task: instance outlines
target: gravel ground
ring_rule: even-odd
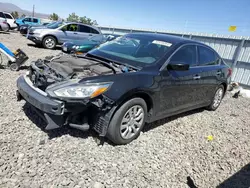
[[[17,77],[26,72],[26,69],[15,72],[6,69],[0,69],[0,187],[46,187],[50,188],[55,187],[100,187],[114,188],[125,187],[172,187],[195,188],[191,184],[187,185],[187,176],[191,177],[197,187],[250,187],[249,175],[250,143],[249,139],[250,117],[250,100],[241,97],[237,99],[232,98],[231,94],[227,94],[219,109],[215,112],[206,111],[201,109],[162,120],[148,125],[139,138],[127,146],[114,146],[105,140],[104,145],[98,145],[95,134],[91,131],[84,133],[74,129],[64,128],[50,132],[45,132],[41,129],[43,124],[31,109],[23,102],[17,102],[15,94]],[[23,49],[30,58],[29,62],[46,56],[58,54],[60,50],[47,50],[28,45],[29,41],[17,33],[5,34],[0,34],[0,41],[12,50],[19,48]],[[210,141],[206,140],[208,135],[213,135],[214,139]]]

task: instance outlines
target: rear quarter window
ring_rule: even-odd
[[[90,28],[90,32],[94,34],[100,34],[96,29],[92,28]]]

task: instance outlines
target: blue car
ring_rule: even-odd
[[[23,24],[31,26],[38,25],[42,25],[41,19],[32,17],[26,17],[24,18],[20,18],[15,20],[16,25],[17,23],[18,29],[19,31],[20,27],[20,26],[25,25]]]

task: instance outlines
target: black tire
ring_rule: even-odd
[[[18,63],[11,63],[9,66],[10,70],[14,71],[18,71],[19,69],[18,65],[16,64]]]
[[[8,25],[7,23],[8,27],[6,31],[7,32],[11,29],[9,23]]]
[[[57,41],[55,37],[51,36],[48,36],[44,38],[42,42],[44,48],[50,49],[54,49],[56,47],[57,43]],[[48,46],[47,41],[51,41],[51,44],[49,45]]]
[[[208,107],[207,105],[207,110],[214,111],[219,107],[222,100],[224,96],[225,90],[224,86],[223,85],[219,85],[214,93],[213,100],[212,98],[211,103]],[[221,89],[223,91],[222,94],[221,98],[218,104],[216,106],[215,103],[217,91],[218,93]]]
[[[20,27],[17,23],[17,31],[20,31]]]
[[[147,116],[147,106],[145,101],[141,98],[134,98],[130,100],[129,100],[122,105],[115,113],[114,116],[113,116],[108,128],[107,136],[114,144],[121,145],[130,143],[131,141],[135,139],[139,136],[142,129],[145,123],[145,119]],[[144,113],[143,112],[144,116],[143,119],[142,124],[136,133],[132,137],[128,139],[124,139],[121,135],[120,131],[122,120],[125,115],[130,108],[135,106],[139,106],[143,109]]]

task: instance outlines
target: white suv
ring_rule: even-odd
[[[16,25],[14,17],[9,13],[5,12],[0,12],[0,19],[5,19],[7,21],[9,28],[9,29],[13,29],[17,28],[17,25]]]

